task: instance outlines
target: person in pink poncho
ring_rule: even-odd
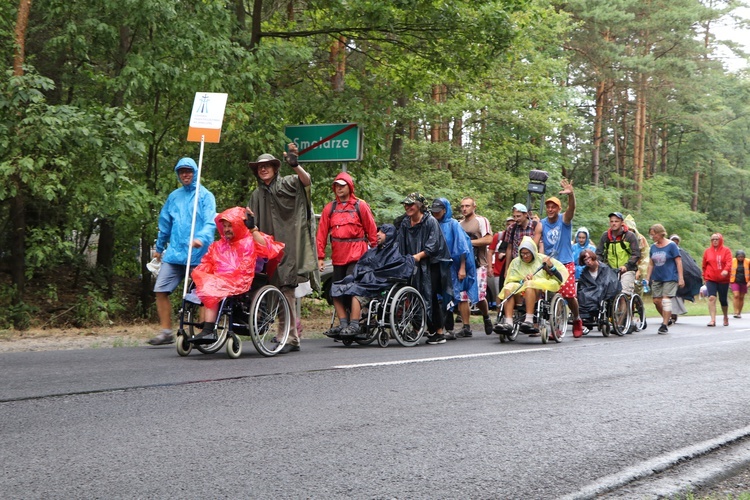
[[[204,325],[200,334],[189,339],[190,342],[204,344],[216,341],[215,323],[218,315],[219,304],[225,297],[242,294],[250,289],[257,269],[262,268],[264,263],[268,274],[272,274],[283,254],[284,244],[274,240],[272,236],[260,232],[255,225],[254,217],[241,207],[233,207],[216,216],[215,220],[221,239],[211,244],[200,264],[192,273],[192,278],[196,286],[196,293],[205,307],[204,314]]]

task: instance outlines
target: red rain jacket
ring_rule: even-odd
[[[271,235],[262,234],[267,243],[265,247],[255,244],[252,234],[245,224],[245,209],[241,207],[233,207],[216,216],[215,220],[221,239],[212,243],[201,262],[192,273],[192,278],[196,285],[196,293],[206,307],[215,308],[223,298],[244,293],[250,289],[256,272],[256,264],[260,258],[268,261],[265,268],[270,275],[282,257],[284,244],[274,240]],[[234,236],[230,241],[225,236],[221,220],[226,220],[231,223]]]
[[[733,258],[731,250],[724,246],[723,236],[719,235],[720,236],[718,248],[711,246],[705,250],[702,262],[703,277],[704,281],[710,281],[718,283],[730,283],[731,266]],[[723,277],[721,273],[726,269],[727,275]]]
[[[349,199],[345,202],[338,201],[332,214],[333,202],[329,202],[322,211],[317,234],[317,250],[319,259],[325,259],[325,250],[330,234],[332,253],[332,264],[337,265],[346,265],[356,261],[371,247],[377,246],[377,227],[369,205],[363,200],[357,199],[354,194],[354,186],[352,178],[345,172],[340,172],[334,180],[334,186],[336,180],[343,180],[348,184],[350,191]],[[359,211],[355,206],[359,201]]]

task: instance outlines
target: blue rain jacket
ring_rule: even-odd
[[[194,173],[193,182],[188,186],[182,186],[170,193],[160,213],[158,224],[159,230],[156,245],[156,251],[162,254],[162,261],[172,264],[185,265],[187,260],[193,209],[196,192],[197,175],[198,167],[194,160],[186,157],[179,160],[174,169],[176,176],[179,168],[192,168]],[[195,267],[199,263],[213,241],[216,228],[214,220],[216,213],[216,204],[214,195],[204,187],[200,186],[194,238],[200,240],[204,245],[199,248],[193,248],[191,256],[191,265]]]
[[[473,249],[469,235],[464,231],[459,222],[452,217],[452,209],[448,200],[444,198],[438,198],[447,208],[442,220],[438,221],[452,259],[451,270],[451,277],[453,288],[453,300],[458,305],[461,290],[467,292],[469,298],[469,302],[473,304],[478,302],[478,292],[476,268]],[[462,280],[458,280],[458,272],[460,268],[461,256],[465,256],[465,265],[466,277]]]

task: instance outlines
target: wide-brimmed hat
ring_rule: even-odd
[[[249,162],[249,166],[256,172],[260,164],[270,164],[273,168],[277,170],[280,168],[281,164],[280,160],[274,157],[273,155],[265,153],[260,155],[255,162]]]

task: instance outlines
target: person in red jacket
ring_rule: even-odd
[[[323,271],[326,246],[330,237],[331,244],[333,271],[332,282],[338,282],[353,272],[354,265],[369,248],[377,246],[377,227],[369,205],[356,197],[353,180],[347,172],[341,172],[335,178],[332,187],[336,199],[327,204],[322,211],[317,234],[317,248],[319,269]],[[330,336],[347,335],[356,335],[360,324],[356,321],[350,329],[346,305],[342,298],[332,298],[340,325],[325,333]]]
[[[709,299],[709,311],[711,319],[707,326],[712,327],[716,326],[716,296],[718,295],[724,317],[723,324],[727,327],[729,323],[728,316],[728,303],[727,296],[729,287],[732,262],[732,253],[730,249],[724,246],[723,236],[719,233],[714,233],[711,237],[711,246],[705,250],[702,262],[703,278],[706,286]]]
[[[210,245],[206,254],[191,275],[196,287],[195,291],[204,306],[204,325],[200,334],[189,339],[190,342],[200,344],[211,343],[217,340],[215,325],[221,300],[229,296],[238,295],[250,290],[257,268],[265,268],[266,273],[271,275],[279,263],[283,254],[284,243],[274,241],[272,236],[264,234],[257,229],[253,216],[246,213],[246,208],[235,207],[226,210],[214,218],[221,238]]]

